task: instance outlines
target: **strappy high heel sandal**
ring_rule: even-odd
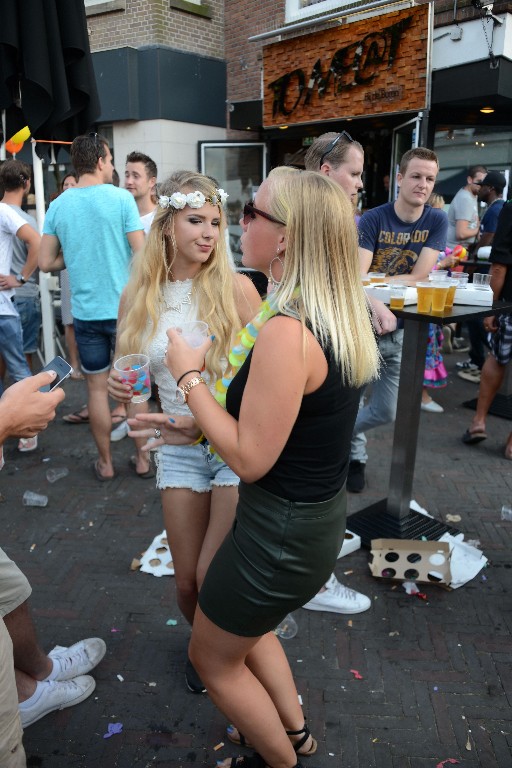
[[[270,768],[259,754],[255,753],[251,757],[246,756],[232,757],[230,763],[227,764],[223,761],[217,764],[223,766],[223,768]],[[294,768],[302,768],[301,762],[298,762]]]
[[[311,734],[309,728],[305,722],[302,729],[295,731],[286,731],[288,736],[299,736],[303,734],[302,738],[293,743],[293,746],[296,753],[301,756],[310,756],[316,753],[317,749],[317,742]],[[244,747],[251,748],[252,746],[243,735],[232,725],[227,726],[227,738],[233,743]],[[302,749],[311,736],[311,746],[306,750]]]

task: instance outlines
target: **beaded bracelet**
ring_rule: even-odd
[[[187,371],[177,380],[176,385],[178,387],[183,378],[190,373],[196,372],[195,373],[201,374],[201,371],[197,370],[198,369],[194,369],[192,370]]]

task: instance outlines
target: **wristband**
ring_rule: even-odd
[[[196,369],[191,370],[187,371],[177,380],[176,385],[178,387],[183,378],[190,373],[196,373],[200,375],[201,373],[202,372]]]

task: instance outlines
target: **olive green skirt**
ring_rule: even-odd
[[[315,503],[293,502],[279,497],[254,485],[241,482],[236,517],[232,528],[211,563],[199,595],[199,605],[207,617],[223,630],[239,636],[256,637],[274,629],[288,613],[300,607],[311,599],[327,581],[332,572],[344,538],[346,519],[346,492],[344,487],[331,500]]]

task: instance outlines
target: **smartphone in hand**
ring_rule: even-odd
[[[39,391],[44,392],[50,392],[61,384],[65,379],[69,377],[73,370],[72,366],[67,363],[62,357],[56,356],[50,363],[44,366],[41,372],[51,370],[55,371],[57,375],[56,379],[48,385],[40,387]]]

